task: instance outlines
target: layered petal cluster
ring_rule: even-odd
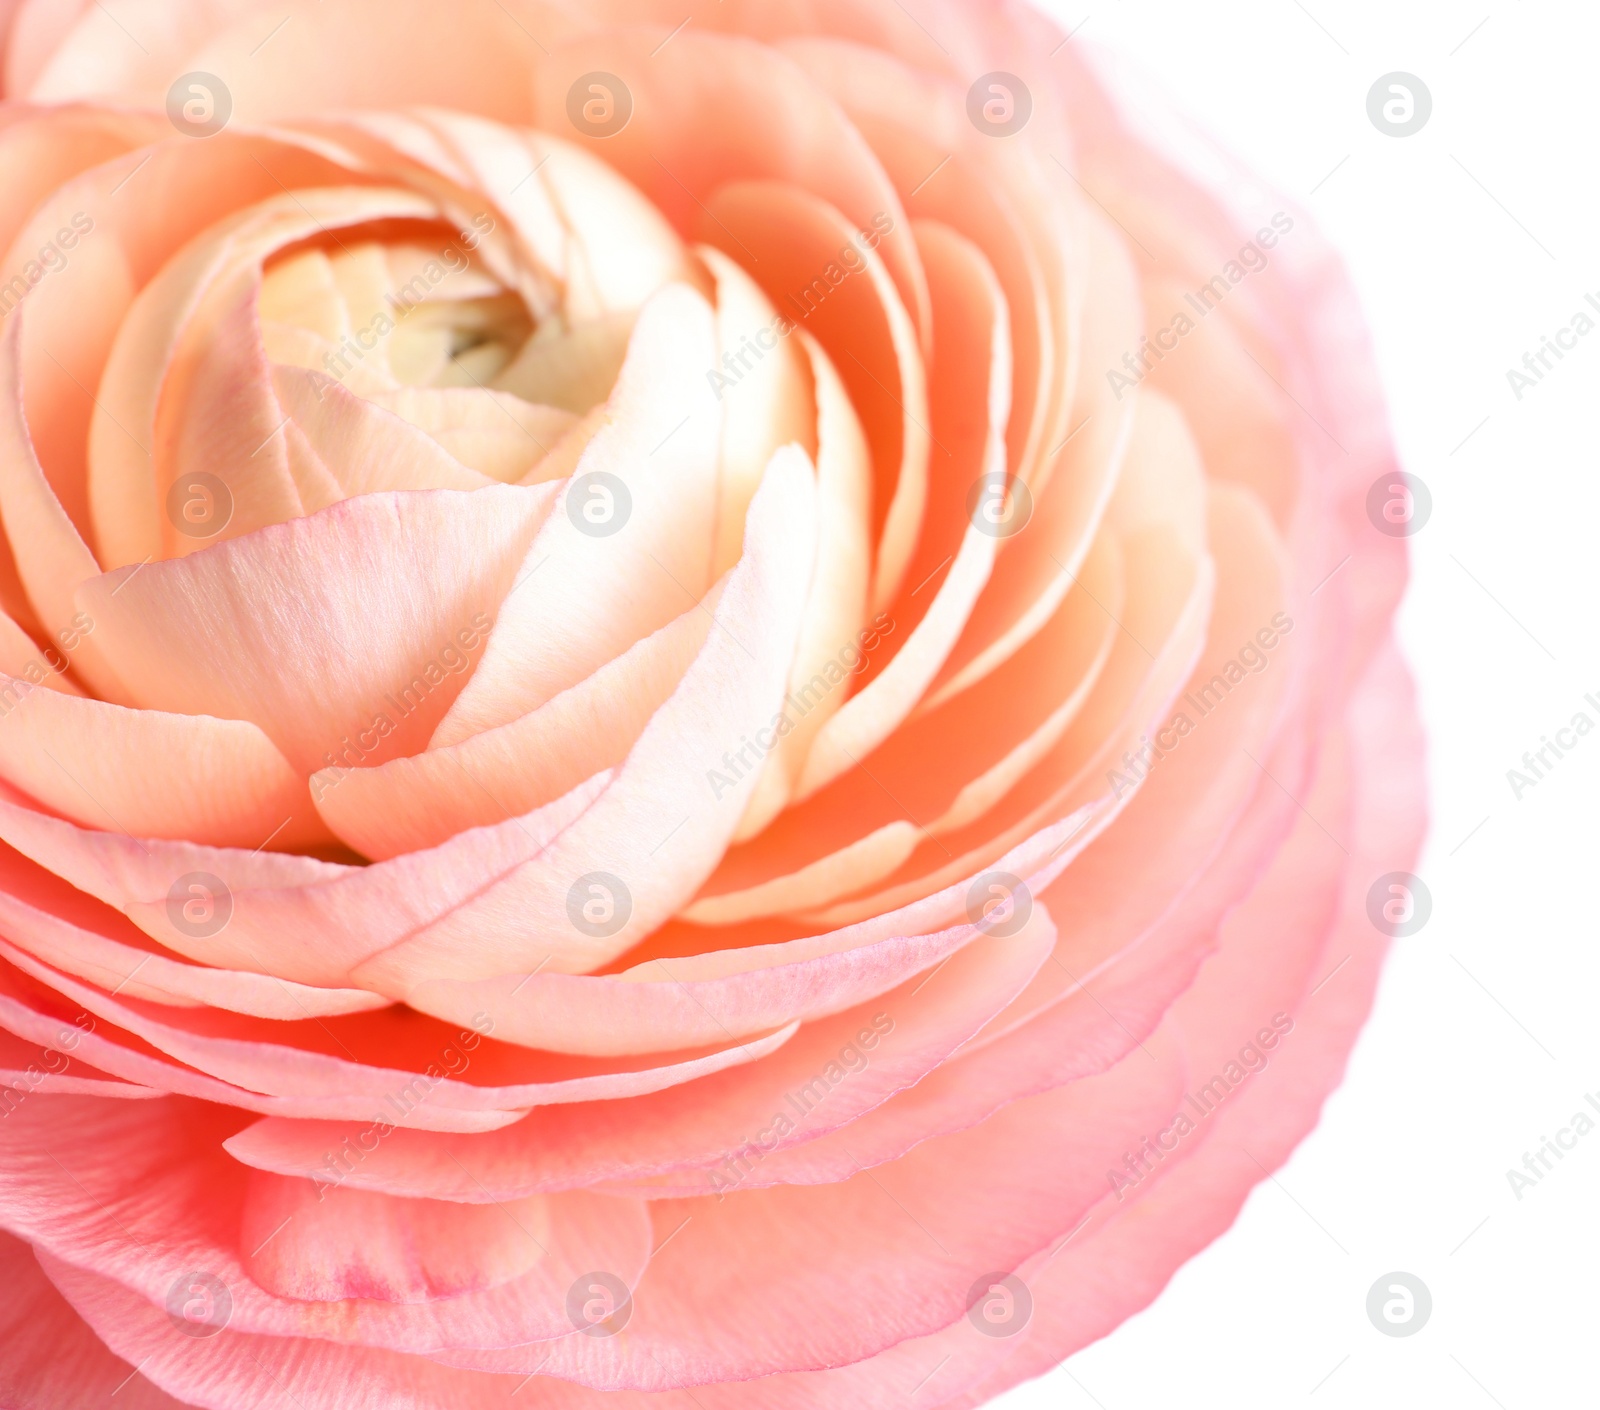
[[[1142,135],[1052,25],[1015,0],[118,0],[0,0],[0,1261],[0,1400],[12,1410],[90,1405],[435,1409],[526,1403],[577,1410],[972,1406],[1047,1368],[1143,1307],[1313,1125],[1368,1009],[1388,936],[1367,899],[1375,881],[1412,865],[1422,832],[1421,739],[1389,624],[1405,578],[1404,544],[1367,522],[1368,487],[1395,467],[1363,332],[1341,268],[1302,214],[1225,171],[1206,188]]]

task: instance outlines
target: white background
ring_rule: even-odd
[[[1130,59],[1207,132],[1312,214],[1347,259],[1371,322],[1404,465],[1432,489],[1434,517],[1413,540],[1415,579],[1401,618],[1403,646],[1418,675],[1431,752],[1433,829],[1419,869],[1435,900],[1428,926],[1395,944],[1372,1020],[1318,1129],[1277,1176],[1254,1191],[1232,1231],[1181,1271],[1151,1308],[1044,1378],[998,1401],[1007,1410],[1211,1410],[1578,1407],[1600,1405],[1600,1129],[1517,1201],[1505,1174],[1600,1091],[1600,958],[1595,947],[1600,733],[1593,734],[1517,802],[1505,774],[1547,735],[1600,692],[1599,329],[1518,403],[1505,375],[1600,290],[1600,14],[1591,0],[1469,0],[1464,4],[1297,0],[1043,0],[1079,41]],[[1429,125],[1405,140],[1380,135],[1366,118],[1366,93],[1378,77],[1397,69],[1420,75],[1434,97]],[[1368,1287],[1397,1268],[1421,1277],[1434,1297],[1429,1324],[1404,1340],[1379,1335],[1364,1313]]]

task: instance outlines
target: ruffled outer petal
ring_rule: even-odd
[[[1282,1003],[1293,1016],[1294,1027],[1269,1065],[1214,1112],[1177,1163],[1156,1168],[1134,1188],[1108,1200],[1103,1215],[1061,1259],[1028,1276],[1038,1322],[1021,1352],[951,1405],[977,1405],[1098,1338],[1154,1299],[1178,1266],[1227,1229],[1255,1184],[1280,1165],[1317,1122],[1323,1102],[1341,1080],[1351,1047],[1371,1007],[1388,938],[1371,925],[1365,904],[1371,876],[1414,865],[1424,829],[1421,764],[1423,742],[1414,722],[1396,730],[1397,709],[1408,713],[1412,687],[1392,646],[1375,661],[1350,709],[1349,730],[1356,782],[1349,863],[1336,884],[1320,943],[1304,952],[1286,975],[1262,962],[1276,947],[1281,896],[1265,885],[1230,924],[1228,941],[1182,1005],[1200,1071],[1209,1074],[1255,1037],[1249,1020],[1232,1016]],[[1325,855],[1331,848],[1315,822],[1299,822],[1306,848]],[[1215,1003],[1219,991],[1249,989],[1249,1009]]]
[[[185,1403],[166,1394],[111,1352],[49,1282],[27,1242],[0,1235],[0,1285],[4,1288],[0,1327],[0,1399],[14,1410],[55,1410],[64,1405],[101,1403],[114,1395],[132,1410],[181,1410]]]
[[[845,1139],[863,1113],[928,1076],[1011,1002],[1036,972],[1055,940],[1052,925],[1040,914],[1014,937],[978,936],[934,970],[824,1020],[820,1014],[779,1055],[694,1086],[605,1109],[577,1108],[537,1114],[497,1139],[468,1145],[401,1134],[351,1175],[360,1186],[385,1192],[474,1202],[575,1187],[617,1187],[651,1180],[662,1194],[670,1183],[693,1195],[753,1183],[777,1152],[844,1127]],[[228,1150],[246,1164],[287,1174],[311,1175],[329,1134],[309,1124],[268,1119],[232,1138]]]

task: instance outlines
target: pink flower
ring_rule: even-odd
[[[1368,493],[1396,471],[1367,349],[1342,272],[1300,211],[1208,193],[1136,136],[1061,36],[1022,4],[848,0],[680,0],[285,0],[0,2],[0,520],[0,1399],[8,1406],[366,1407],[752,1407],[972,1406],[1055,1363],[1145,1305],[1313,1125],[1363,1019],[1421,831],[1421,740],[1389,625],[1406,574],[1403,540],[1368,519]]]

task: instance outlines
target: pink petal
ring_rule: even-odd
[[[882,255],[917,328],[927,327],[926,291],[897,196],[869,148],[841,111],[790,61],[767,46],[689,26],[672,38],[673,62],[665,66],[651,60],[677,18],[658,31],[628,28],[556,45],[541,60],[535,87],[538,125],[567,138],[603,146],[604,159],[635,183],[681,232],[697,225],[701,203],[726,182],[772,180],[815,193],[861,230],[888,220]],[[617,75],[630,89],[634,115],[620,133],[601,139],[578,133],[567,114],[567,96],[577,78],[598,70]]]
[[[92,238],[81,238],[64,266],[30,293],[21,352],[28,423],[45,473],[74,525],[87,535],[91,517],[90,460],[101,456],[143,470],[154,425],[154,395],[147,396],[141,425],[140,404],[124,404],[118,389],[102,384],[107,362],[140,289],[192,238],[244,207],[299,187],[308,206],[318,201],[306,188],[356,182],[349,172],[285,134],[269,137],[224,132],[203,142],[166,142],[110,160],[64,182],[31,216],[13,248],[38,253],[65,229],[83,232],[86,219],[93,219]],[[137,473],[116,507],[135,527],[156,510]],[[169,354],[164,340],[150,349],[139,374],[158,388]],[[117,513],[108,513],[100,531],[123,532]],[[145,190],[159,186],[168,199],[152,202]],[[103,494],[119,489],[115,475]],[[91,457],[89,438],[100,448]]]
[[[0,964],[0,1028],[42,1049],[62,1049],[74,1026],[82,1025],[74,1052],[91,1068],[141,1088],[184,1096],[263,1115],[359,1120],[369,1118],[373,1109],[371,1098],[318,1100],[267,1096],[217,1080],[152,1054],[140,1041],[112,1030],[100,1032],[92,1016],[80,1009],[77,1020],[63,1017],[61,990],[71,985],[38,965],[32,967],[49,976],[49,985],[32,981],[11,965]],[[391,1119],[397,1127],[482,1132],[517,1121],[519,1111],[462,1111],[420,1103],[403,1113],[393,1112]]]
[[[738,561],[746,513],[773,453],[792,442],[817,457],[819,408],[812,398],[810,360],[781,333],[778,314],[757,283],[732,258],[704,244],[695,250],[715,281],[717,358],[708,371],[722,409],[717,517],[713,571],[719,574]],[[826,481],[819,463],[819,481]]]
[[[303,1299],[257,1282],[254,1272],[273,1280],[281,1265],[268,1251],[279,1238],[296,1241],[329,1278],[361,1279],[363,1252],[327,1221],[327,1209],[340,1209],[353,1228],[365,1224],[375,1243],[386,1197],[344,1191],[332,1168],[349,1153],[331,1150],[323,1206],[276,1230],[256,1224],[288,1181],[249,1174],[229,1161],[217,1143],[227,1121],[179,1100],[133,1105],[101,1099],[40,1099],[21,1106],[0,1131],[0,1162],[8,1173],[0,1204],[6,1224],[30,1240],[53,1273],[68,1267],[116,1280],[166,1317],[169,1291],[186,1276],[226,1289],[228,1326],[240,1332],[417,1350],[439,1347],[501,1346],[520,1336],[572,1333],[564,1300],[571,1285],[584,1272],[606,1267],[631,1284],[649,1256],[649,1225],[641,1203],[580,1193],[547,1197],[517,1210],[525,1224],[517,1236],[534,1238],[532,1264],[498,1285],[415,1301],[378,1296],[404,1288],[370,1285],[355,1297]],[[434,1227],[413,1244],[412,1275],[448,1272],[451,1227],[465,1240],[481,1226],[477,1209],[434,1203],[425,1210]],[[50,1157],[51,1131],[77,1136],[71,1173]],[[403,1226],[408,1215],[397,1211],[389,1227]],[[43,1122],[33,1113],[54,1100]],[[317,1201],[311,1182],[295,1182]]]
[[[928,276],[938,342],[930,383],[934,420],[927,522],[910,565],[906,593],[895,599],[892,612],[908,617],[922,613],[892,658],[819,732],[795,790],[800,799],[810,796],[881,743],[915,706],[963,628],[990,574],[997,550],[997,537],[968,513],[972,488],[980,478],[1006,474],[1004,432],[1010,412],[1009,320],[1002,293],[981,251],[943,226],[920,222],[915,231]],[[929,593],[924,609],[912,601],[921,592]],[[981,415],[967,414],[963,408],[982,408]],[[944,573],[935,590],[928,581]]]
[[[930,703],[948,698],[992,670],[1043,625],[1073,583],[1127,458],[1144,449],[1134,440],[1140,398],[1136,395],[1116,396],[1104,374],[1084,377],[1072,408],[1070,438],[1057,448],[1059,467],[1038,492],[1028,529],[1005,541],[990,582],[930,692]],[[1089,219],[1084,227],[1096,276],[1087,294],[1080,337],[1083,363],[1094,369],[1114,368],[1137,339],[1141,318],[1137,279],[1127,254],[1102,220]]]
[[[255,721],[275,741],[295,768],[307,774],[332,762],[376,762],[422,746],[461,689],[472,650],[485,638],[552,498],[548,489],[495,486],[472,492],[432,491],[370,495],[169,561],[109,574],[79,588],[79,601],[98,621],[101,647],[141,704],[150,708]]]
[[[166,1005],[213,1008],[278,1020],[317,1018],[387,1006],[388,999],[363,990],[315,988],[254,971],[218,969],[174,961],[122,916],[7,849],[0,856],[5,886],[0,892],[0,920],[10,941],[45,963],[106,990]]]
[[[20,361],[23,314],[19,309],[10,328],[0,335],[0,521],[16,556],[21,583],[44,628],[60,643],[72,642],[76,652],[74,667],[105,696],[118,700],[127,698],[92,637],[93,618],[81,617],[73,596],[77,585],[97,575],[101,569],[62,506],[37,460],[24,414]]]
[[[29,1244],[0,1234],[0,1285],[4,1290],[0,1304],[0,1397],[13,1410],[59,1410],[64,1405],[105,1403],[115,1393],[124,1410],[185,1410],[183,1405],[139,1375],[136,1369],[113,1354],[54,1288],[40,1268]]]
[[[224,1083],[285,1100],[296,1114],[342,1116],[373,1113],[401,1120],[430,1118],[444,1129],[472,1129],[477,1122],[453,1123],[451,1113],[523,1113],[537,1105],[620,1098],[659,1090],[765,1057],[785,1044],[798,1026],[793,1024],[747,1043],[640,1059],[628,1064],[544,1055],[496,1045],[482,1051],[471,1082],[448,1075],[471,1067],[485,1027],[458,1033],[431,1023],[409,1023],[399,1009],[350,1016],[343,1025],[343,1039],[318,1019],[294,1029],[240,1016],[185,1009],[169,1011],[136,999],[118,1000],[54,971],[1,939],[0,958],[140,1042]],[[383,1066],[357,1061],[346,1040],[381,1051]],[[337,1047],[339,1052],[316,1051],[316,1047]],[[396,1066],[410,1058],[415,1067]]]
[[[1253,1039],[1262,1000],[1283,1002],[1295,1024],[1267,1065],[1215,1110],[1177,1164],[1161,1167],[1114,1206],[1109,1218],[1031,1279],[1036,1327],[1021,1357],[974,1390],[973,1404],[1073,1353],[1149,1303],[1179,1265],[1231,1225],[1247,1193],[1315,1126],[1323,1101],[1341,1079],[1350,1047],[1368,1014],[1388,939],[1372,927],[1365,906],[1371,876],[1414,863],[1423,830],[1420,734],[1410,719],[1396,726],[1397,715],[1410,701],[1409,683],[1391,645],[1374,664],[1350,709],[1357,788],[1348,862],[1338,856],[1316,823],[1297,817],[1302,846],[1284,854],[1259,902],[1249,903],[1230,924],[1224,948],[1184,1004],[1185,1030],[1196,1032],[1196,1074],[1210,1075],[1218,1054]],[[1294,950],[1291,974],[1272,960],[1285,949],[1271,881],[1296,889],[1306,884],[1294,871],[1312,859],[1324,866],[1331,852],[1337,861],[1336,909],[1314,945]],[[1260,994],[1252,972],[1265,965],[1277,994]],[[1243,984],[1247,1009],[1229,988]],[[1325,799],[1307,799],[1322,817]]]
[[[798,1037],[766,1059],[680,1089],[632,1099],[614,1108],[568,1107],[539,1112],[499,1136],[466,1142],[409,1133],[390,1140],[350,1177],[364,1188],[472,1202],[654,1178],[697,1194],[757,1184],[777,1152],[841,1128],[847,1145],[856,1120],[888,1098],[922,1081],[1022,990],[1053,944],[1054,930],[1042,912],[1014,937],[975,936],[970,926],[945,941],[946,958],[924,975],[895,974],[900,983],[857,1005],[838,1012],[843,994],[821,1009]],[[310,1177],[332,1135],[319,1125],[268,1118],[230,1139],[228,1150],[246,1165]]]
[[[870,1356],[906,1338],[940,1329],[963,1315],[972,1281],[1066,1235],[1105,1194],[1105,1163],[1174,1109],[1186,1074],[1176,1049],[1158,1050],[1154,1060],[1137,1053],[1108,1077],[1014,1104],[972,1131],[927,1142],[899,1161],[828,1186],[776,1188],[650,1205],[658,1240],[689,1220],[655,1256],[637,1290],[628,1338],[568,1337],[549,1346],[449,1358],[485,1370],[533,1369],[600,1388],[662,1389],[836,1365]],[[883,1314],[867,1320],[837,1301],[843,1279]],[[745,1313],[731,1320],[712,1311],[732,1301]],[[753,1246],[766,1250],[760,1265],[747,1256]]]
[[[953,832],[983,815],[1037,767],[1083,708],[1114,650],[1126,589],[1117,541],[1109,540],[1085,565],[1081,589],[1071,593],[1048,625],[1023,650],[970,691],[904,724],[862,763],[782,816],[752,846],[731,850],[684,917],[706,924],[722,925],[757,916],[814,909],[894,873],[924,836]],[[897,828],[908,840],[898,856],[885,845],[883,860],[846,865],[846,858]]]
[[[11,92],[28,92],[36,99],[50,101],[96,93],[146,92],[161,97],[175,75],[192,70],[185,62],[211,32],[235,19],[261,11],[260,0],[127,0],[115,14],[95,4],[56,6],[65,15],[53,25],[48,61],[42,55],[27,66],[33,73],[20,74]],[[131,34],[140,36],[137,45],[128,42]]]
[[[888,206],[876,224],[864,219],[858,227],[846,213],[806,189],[776,181],[724,181],[709,196],[698,224],[702,238],[745,267],[784,318],[817,339],[838,371],[867,438],[873,469],[870,533],[876,552],[870,611],[888,608],[905,576],[926,508],[929,469],[928,388],[916,324],[888,268],[884,231],[907,235]],[[918,259],[918,282],[927,284]]]
[[[261,730],[243,721],[127,708],[32,686],[0,674],[0,703],[8,702],[0,735],[0,777],[56,812],[83,825],[148,838],[173,838],[220,846],[295,848],[332,841],[312,806],[305,784]]]
[[[318,808],[337,834],[367,856],[379,860],[440,845],[463,831],[524,816],[576,789],[587,780],[622,763],[656,711],[672,696],[714,625],[715,595],[636,644],[585,679],[519,719],[450,744],[371,768],[324,770],[310,780]]]
[[[1078,233],[1059,169],[1024,146],[992,140],[976,132],[964,113],[966,68],[959,83],[911,68],[881,50],[834,39],[809,37],[783,41],[781,51],[796,62],[852,116],[892,179],[913,220],[932,219],[952,228],[985,252],[1001,285],[1011,317],[1011,344],[1015,370],[1013,415],[1007,430],[1007,464],[1037,492],[1047,481],[1067,428],[1065,417],[1084,359],[1078,355],[1080,308],[1090,276]]]

